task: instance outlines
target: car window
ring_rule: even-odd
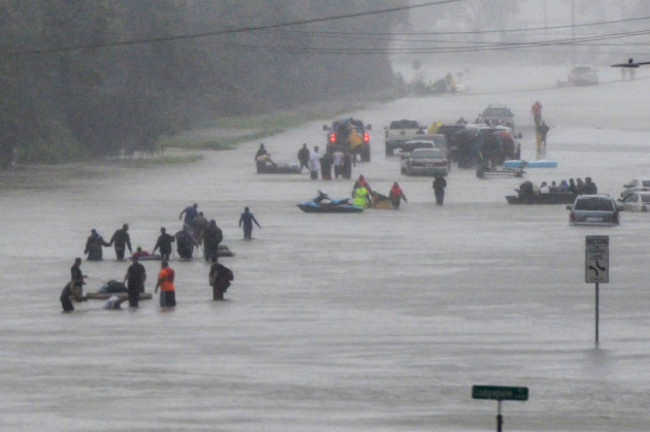
[[[411,156],[413,158],[424,158],[443,159],[444,157],[443,153],[441,151],[433,149],[424,149],[426,150],[422,150],[414,151]]]
[[[614,211],[614,205],[611,199],[595,198],[589,198],[585,199],[581,199],[577,201],[575,206],[575,210],[596,211]]]
[[[650,180],[643,180],[642,183],[642,187],[646,188],[650,188]]]
[[[641,201],[644,203],[650,203],[650,194],[645,194],[641,195]]]
[[[638,195],[634,193],[629,195],[628,195],[625,200],[627,202],[638,202]]]

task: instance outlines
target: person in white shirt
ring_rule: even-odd
[[[316,180],[318,177],[318,171],[320,164],[320,155],[318,154],[318,150],[319,150],[318,146],[315,146],[313,151],[311,153],[310,151],[309,164],[309,168],[312,180]]]
[[[542,182],[539,188],[539,194],[545,194],[550,193],[550,189],[546,181]]]
[[[343,161],[344,153],[339,149],[338,149],[334,152],[333,156],[334,174],[336,179],[338,179],[342,174]]]

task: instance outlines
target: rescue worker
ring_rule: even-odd
[[[352,194],[354,199],[353,204],[359,207],[366,208],[369,203],[369,192],[367,188],[362,184],[357,181],[355,184],[354,189]]]
[[[391,202],[392,208],[399,209],[401,200],[402,198],[407,203],[407,199],[404,193],[396,181],[392,186],[389,193],[389,197]]]
[[[127,270],[123,283],[127,285],[129,306],[135,308],[139,306],[140,293],[144,293],[144,283],[146,280],[146,271],[143,265],[139,263],[138,257],[134,256],[132,259],[132,263]]]
[[[174,279],[174,270],[169,266],[167,261],[163,260],[161,263],[161,269],[158,275],[158,280],[154,292],[157,294],[159,287],[161,291],[160,298],[160,307],[175,307],[176,305]]]
[[[85,248],[84,253],[88,255],[87,260],[92,261],[97,261],[102,260],[102,247],[106,247],[110,246],[110,243],[106,242],[100,234],[95,229],[91,229],[91,235],[88,237]]]
[[[124,257],[127,246],[129,251],[132,254],[132,249],[130,239],[128,232],[129,227],[128,224],[123,224],[122,228],[115,231],[109,243],[114,246],[115,251],[117,260],[124,261]]]
[[[443,176],[437,174],[433,182],[433,186],[436,202],[436,204],[442,206],[444,201],[445,190],[447,183]]]
[[[304,143],[302,148],[298,151],[298,159],[300,166],[300,172],[302,172],[303,167],[308,169],[309,171],[309,167],[308,163],[310,158],[310,152],[308,148],[306,143]]]
[[[209,281],[210,285],[213,289],[213,300],[224,300],[224,295],[234,279],[234,275],[232,271],[218,262],[216,255],[213,259],[209,274]]]
[[[152,253],[156,254],[155,253],[157,249],[160,249],[160,253],[163,260],[169,261],[172,250],[172,244],[175,240],[174,236],[166,233],[166,228],[161,226],[160,230],[161,234],[158,238]]]
[[[239,227],[242,227],[242,223],[243,225],[244,239],[248,240],[252,239],[253,223],[261,229],[260,225],[252,213],[250,212],[249,207],[245,207],[244,212],[241,214],[239,222]]]
[[[209,222],[208,228],[204,231],[204,257],[205,261],[211,261],[212,259],[217,257],[219,245],[223,239],[223,234],[221,229],[217,225],[214,219]]]
[[[542,104],[538,101],[537,101],[531,106],[531,111],[533,115],[534,121],[536,125],[539,125],[542,120]]]

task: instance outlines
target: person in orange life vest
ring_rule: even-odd
[[[401,199],[405,199],[403,200],[407,203],[407,199],[404,193],[396,181],[394,183],[389,193],[389,197],[391,201],[391,204],[394,209],[399,209]]]
[[[168,262],[164,260],[161,263],[161,269],[158,276],[158,281],[155,288],[155,293],[157,293],[159,287],[161,289],[160,300],[160,307],[176,307],[174,279],[174,270],[168,266]]]

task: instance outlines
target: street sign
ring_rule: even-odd
[[[492,386],[484,386],[474,385],[472,388],[472,399],[481,399],[508,400],[524,401],[528,400],[528,387],[514,387]]]
[[[586,236],[585,249],[585,283],[609,283],[609,236]]]

